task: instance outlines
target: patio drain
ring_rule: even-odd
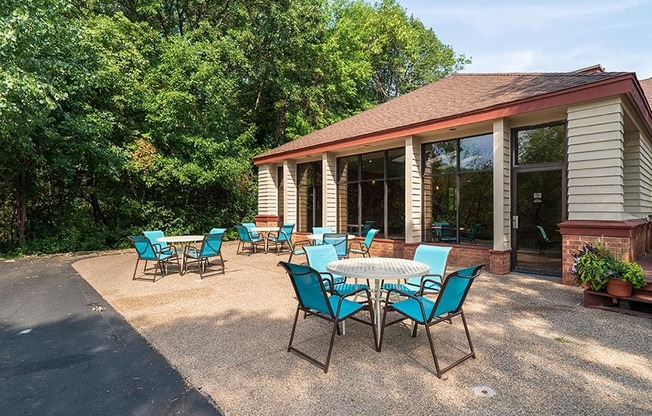
[[[496,392],[492,389],[489,387],[483,386],[479,386],[473,388],[474,393],[478,396],[483,397],[488,397],[490,398],[496,396]]]

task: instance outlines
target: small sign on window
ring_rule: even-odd
[[[542,193],[538,193],[538,192],[533,194],[533,202],[536,203],[541,203],[542,201]]]

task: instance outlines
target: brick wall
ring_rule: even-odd
[[[562,283],[568,285],[578,284],[572,272],[574,259],[573,255],[586,243],[594,244],[599,243],[607,247],[612,254],[617,258],[629,261],[635,260],[647,252],[650,248],[650,231],[651,223],[644,220],[635,220],[631,221],[568,221],[560,224],[560,230],[563,238],[562,247]]]

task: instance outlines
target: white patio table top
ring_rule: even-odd
[[[380,337],[381,316],[380,315],[380,303],[382,287],[382,281],[386,279],[389,280],[393,279],[398,280],[413,277],[423,276],[429,272],[429,266],[424,263],[406,259],[378,257],[373,257],[369,258],[352,258],[335,261],[327,264],[327,270],[332,273],[356,279],[374,279],[373,299],[377,332],[377,336]]]
[[[160,237],[156,240],[163,242],[172,243],[183,243],[183,252],[181,270],[181,275],[186,268],[186,255],[189,245],[192,243],[203,241],[205,235],[181,235],[177,236],[168,236]]]

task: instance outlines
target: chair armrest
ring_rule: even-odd
[[[425,278],[427,279],[422,279],[419,291],[416,294],[423,295],[426,288],[426,283],[430,282],[431,283],[440,287],[440,289],[442,284],[441,281],[437,281],[432,279]]]

